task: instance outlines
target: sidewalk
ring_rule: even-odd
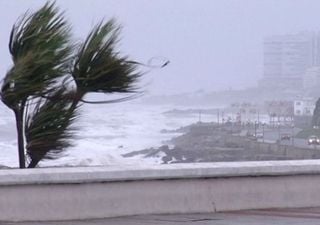
[[[186,225],[316,225],[320,224],[320,208],[301,208],[297,209],[283,209],[261,210],[250,210],[233,212],[223,213],[201,214],[160,215],[153,215],[135,216],[115,218],[100,219],[81,221],[47,222],[26,222],[22,223],[0,222],[0,225],[177,225],[181,224]]]

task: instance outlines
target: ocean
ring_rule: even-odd
[[[199,121],[208,122],[216,121],[216,116],[211,114],[204,114],[199,118],[200,114],[196,112],[180,114],[164,113],[174,109],[185,109],[189,107],[178,107],[170,105],[150,105],[134,102],[125,102],[120,103],[103,105],[83,105],[80,110],[80,115],[74,126],[77,128],[75,139],[73,141],[73,147],[68,148],[60,158],[53,160],[45,160],[40,162],[39,167],[62,166],[69,166],[134,165],[157,164],[161,163],[161,157],[149,158],[138,157],[126,158],[122,157],[123,154],[148,148],[161,146],[166,141],[180,133],[165,133],[160,131],[164,129],[171,130],[194,123]],[[12,167],[18,167],[17,144],[14,117],[13,112],[8,109],[2,104],[0,104],[0,165]]]

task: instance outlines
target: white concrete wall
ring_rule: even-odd
[[[320,161],[316,160],[297,161],[257,162],[188,164],[165,165],[141,168],[90,167],[86,168],[63,168],[20,170],[0,170],[0,221],[24,221],[59,220],[98,218],[129,215],[144,214],[206,212],[259,208],[304,207],[320,206],[320,197],[319,193],[320,181]]]

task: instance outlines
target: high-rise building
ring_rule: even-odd
[[[275,88],[283,89],[284,88],[294,90],[303,88],[304,78],[307,70],[311,67],[320,66],[320,37],[318,34],[310,32],[301,32],[303,33],[288,35],[280,35],[267,37],[264,41],[264,70],[263,77],[260,81],[259,86],[261,87],[274,89]]]
[[[316,88],[317,89],[319,89],[320,85],[320,68],[319,66],[315,66],[313,67],[309,67],[305,72],[303,79],[303,88],[306,90],[312,90]]]

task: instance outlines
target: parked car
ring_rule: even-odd
[[[247,130],[246,136],[249,137],[254,137],[254,134],[248,131]]]
[[[291,135],[286,133],[282,134],[281,135],[281,140],[290,140],[291,139]]]
[[[247,138],[249,138],[251,140],[255,140],[258,138],[256,137],[255,136],[253,133],[250,133],[249,130],[246,134]]]
[[[255,136],[255,137],[259,139],[259,138],[263,138],[263,133],[257,132]]]
[[[319,145],[320,144],[320,140],[317,136],[313,135],[311,136],[309,136],[308,139],[308,145],[313,145],[311,144],[315,145]]]

